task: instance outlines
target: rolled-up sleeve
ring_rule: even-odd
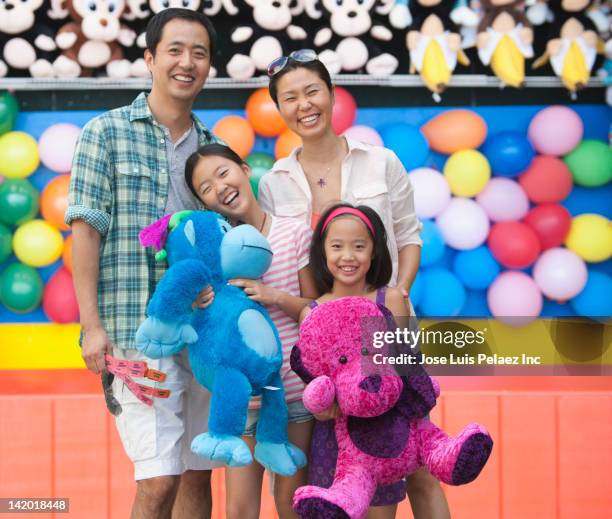
[[[102,235],[106,234],[109,227],[111,216],[112,194],[110,178],[113,171],[107,147],[108,141],[105,137],[101,122],[97,119],[93,119],[83,128],[77,143],[73,160],[68,200],[68,206],[64,218],[66,224],[70,225],[75,220],[81,219],[93,227]]]
[[[422,241],[420,237],[420,233],[422,226],[415,212],[414,194],[414,190],[406,171],[398,157],[392,151],[388,150],[389,155],[387,161],[386,173],[389,190],[393,223],[393,227],[397,245],[399,250],[407,245],[414,244],[422,246]]]

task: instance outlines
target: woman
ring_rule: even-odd
[[[402,163],[393,152],[385,148],[367,145],[336,134],[331,125],[334,91],[329,73],[312,49],[304,49],[273,61],[268,68],[270,94],[287,126],[301,137],[303,145],[295,150],[287,157],[276,162],[269,173],[262,178],[259,185],[259,203],[264,210],[278,216],[286,216],[300,219],[314,228],[320,215],[328,206],[341,200],[356,205],[367,205],[379,214],[386,229],[393,268],[391,284],[400,288],[407,298],[418,269],[421,243],[419,233],[421,226],[415,213],[412,187]],[[422,469],[407,479],[406,486],[415,518],[450,518],[448,507],[439,483],[426,471]],[[395,486],[379,490],[368,517],[393,518],[398,504],[403,498],[403,490]],[[318,421],[312,442],[325,443],[331,427],[322,426]],[[333,418],[336,411],[333,407],[319,419]],[[311,479],[314,484],[322,484],[324,480],[318,482],[311,469]]]

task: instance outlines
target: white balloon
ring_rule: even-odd
[[[548,298],[562,302],[574,297],[582,291],[586,284],[588,276],[588,270],[583,260],[576,254],[572,251],[564,248],[553,248],[544,252],[536,262],[534,266],[533,273],[534,279],[541,290]]]
[[[481,205],[489,217],[493,222],[520,220],[526,215],[529,209],[529,203],[528,198],[525,192],[518,182],[508,178],[497,177],[490,180],[485,187],[478,195],[475,200]]]
[[[439,215],[448,205],[451,199],[451,193],[450,188],[444,176],[439,172],[430,168],[419,168],[409,172],[409,178],[413,186],[414,190],[415,209],[418,217],[426,219],[433,218]]]
[[[483,244],[487,238],[490,226],[489,221],[485,212],[474,200],[456,197],[452,199],[448,205],[441,214],[437,217],[436,222],[443,235],[445,242],[450,246],[456,249],[463,250],[467,250],[475,248]]]

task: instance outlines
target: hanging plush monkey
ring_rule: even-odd
[[[477,45],[479,58],[484,65],[490,66],[494,73],[504,84],[519,88],[523,86],[525,77],[525,58],[533,58],[533,31],[523,11],[523,2],[515,0],[482,0],[481,4],[484,9],[484,15],[478,28]]]
[[[457,27],[451,19],[451,13],[455,5],[455,0],[413,0],[410,4],[410,9],[413,21],[411,29],[406,36],[406,44],[410,52],[411,72],[418,71],[427,88],[434,93],[434,99],[439,100],[439,96],[447,87],[458,60],[466,66],[470,62],[461,49],[461,38]]]
[[[549,5],[555,19],[550,25],[550,32],[545,52],[534,64],[535,69],[549,61],[554,72],[562,81],[564,85],[570,92],[574,93],[582,88],[587,84],[597,56],[598,38],[595,25],[586,11],[594,2],[587,0],[550,0]]]

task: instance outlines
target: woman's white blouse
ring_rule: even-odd
[[[341,201],[357,205],[367,205],[376,211],[383,221],[388,237],[388,243],[393,266],[391,285],[395,285],[397,281],[399,250],[410,244],[423,245],[420,236],[421,224],[416,216],[415,209],[413,188],[406,171],[398,157],[390,150],[383,147],[369,145],[347,138],[348,150],[341,167]],[[259,184],[259,202],[263,209],[277,216],[298,218],[310,226],[312,215],[312,195],[303,170],[297,159],[297,155],[301,148],[297,148],[288,157],[278,160],[269,172],[262,177]]]

